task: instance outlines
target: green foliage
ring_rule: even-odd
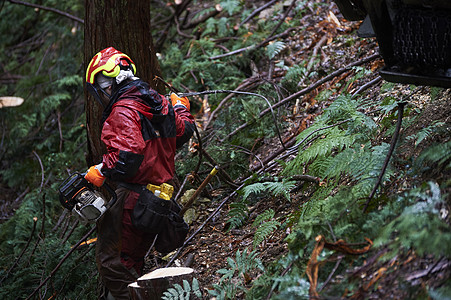
[[[229,15],[233,15],[236,11],[237,12],[241,10],[241,5],[240,1],[236,0],[223,0],[225,1],[220,1],[220,3],[223,9],[228,12]]]
[[[228,215],[229,219],[225,222],[229,224],[230,224],[229,230],[236,228],[238,228],[242,226],[248,217],[248,210],[247,205],[245,201],[240,201],[242,202],[235,202],[230,205],[230,209],[228,213]]]
[[[201,299],[202,295],[202,293],[199,288],[199,283],[197,279],[193,278],[191,286],[190,284],[187,280],[183,280],[183,288],[180,284],[176,284],[163,293],[162,300],[188,300],[190,299],[192,294],[196,296],[197,298]]]
[[[274,42],[269,44],[266,49],[267,53],[267,56],[270,58],[268,59],[272,59],[285,49],[286,45],[284,42],[280,41],[276,41]]]
[[[270,209],[257,216],[252,225],[253,227],[257,228],[257,229],[254,235],[253,247],[255,248],[259,245],[271,235],[274,231],[278,229],[281,224],[278,220],[273,219],[275,214],[274,210]]]
[[[402,248],[407,249],[413,248],[420,256],[427,253],[440,257],[443,256],[449,258],[451,257],[451,250],[449,246],[451,243],[451,234],[449,231],[449,226],[442,218],[440,208],[444,206],[444,201],[437,183],[428,182],[428,184],[409,191],[400,196],[396,201],[407,204],[402,207],[397,208],[403,211],[384,227],[379,237],[375,243],[378,245],[389,244],[391,248],[397,251]],[[394,211],[393,206],[388,206],[384,209]]]
[[[447,169],[451,168],[451,140],[445,143],[435,144],[428,148],[424,149],[418,158],[415,162],[415,164],[419,169],[424,168],[426,163],[432,164],[436,164],[440,169]]]
[[[285,178],[280,181],[271,182],[265,182],[261,183],[259,182],[248,185],[243,188],[243,199],[245,200],[252,194],[258,194],[264,192],[270,192],[274,196],[282,196],[289,200],[290,200],[290,190],[296,185],[295,181],[291,181]]]
[[[235,260],[229,257],[227,261],[229,268],[227,269],[221,269],[216,272],[222,275],[219,284],[213,284],[214,290],[208,290],[209,294],[221,300],[226,299],[236,299],[237,293],[246,291],[246,278],[249,277],[249,272],[257,270],[264,270],[261,260],[257,258],[258,254],[256,251],[249,252],[246,248],[243,252],[237,251],[235,255]]]
[[[444,122],[438,121],[434,121],[432,124],[424,128],[423,128],[414,134],[407,137],[406,140],[415,140],[415,147],[417,147],[421,142],[434,134],[438,129],[442,128],[446,125]]]

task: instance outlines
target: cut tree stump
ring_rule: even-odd
[[[138,278],[137,281],[128,285],[131,300],[147,300],[160,299],[166,290],[175,284],[179,284],[183,287],[183,280],[187,280],[191,285],[194,269],[183,267],[170,267],[164,268],[157,269]]]

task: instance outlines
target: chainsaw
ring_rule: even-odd
[[[107,202],[101,193],[95,190],[93,185],[84,178],[85,174],[75,173],[64,180],[62,184],[59,187],[59,198],[61,205],[69,210],[83,222],[95,222],[104,214],[106,210],[114,204],[117,198],[116,194],[112,188],[106,183],[103,185],[112,196],[112,201]]]

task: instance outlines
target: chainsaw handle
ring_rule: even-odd
[[[113,188],[105,182],[103,185],[111,196],[112,198],[112,200],[108,202],[107,207],[109,208],[113,206],[117,200],[117,195]]]

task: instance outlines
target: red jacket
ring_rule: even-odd
[[[157,185],[167,182],[173,178],[175,171],[174,158],[176,149],[189,140],[194,130],[194,119],[188,110],[182,105],[173,106],[165,97],[157,93],[141,80],[135,80],[121,89],[111,107],[109,114],[104,123],[102,131],[101,138],[107,147],[107,153],[103,157],[102,173],[111,180],[140,184],[144,185],[150,183]]]

